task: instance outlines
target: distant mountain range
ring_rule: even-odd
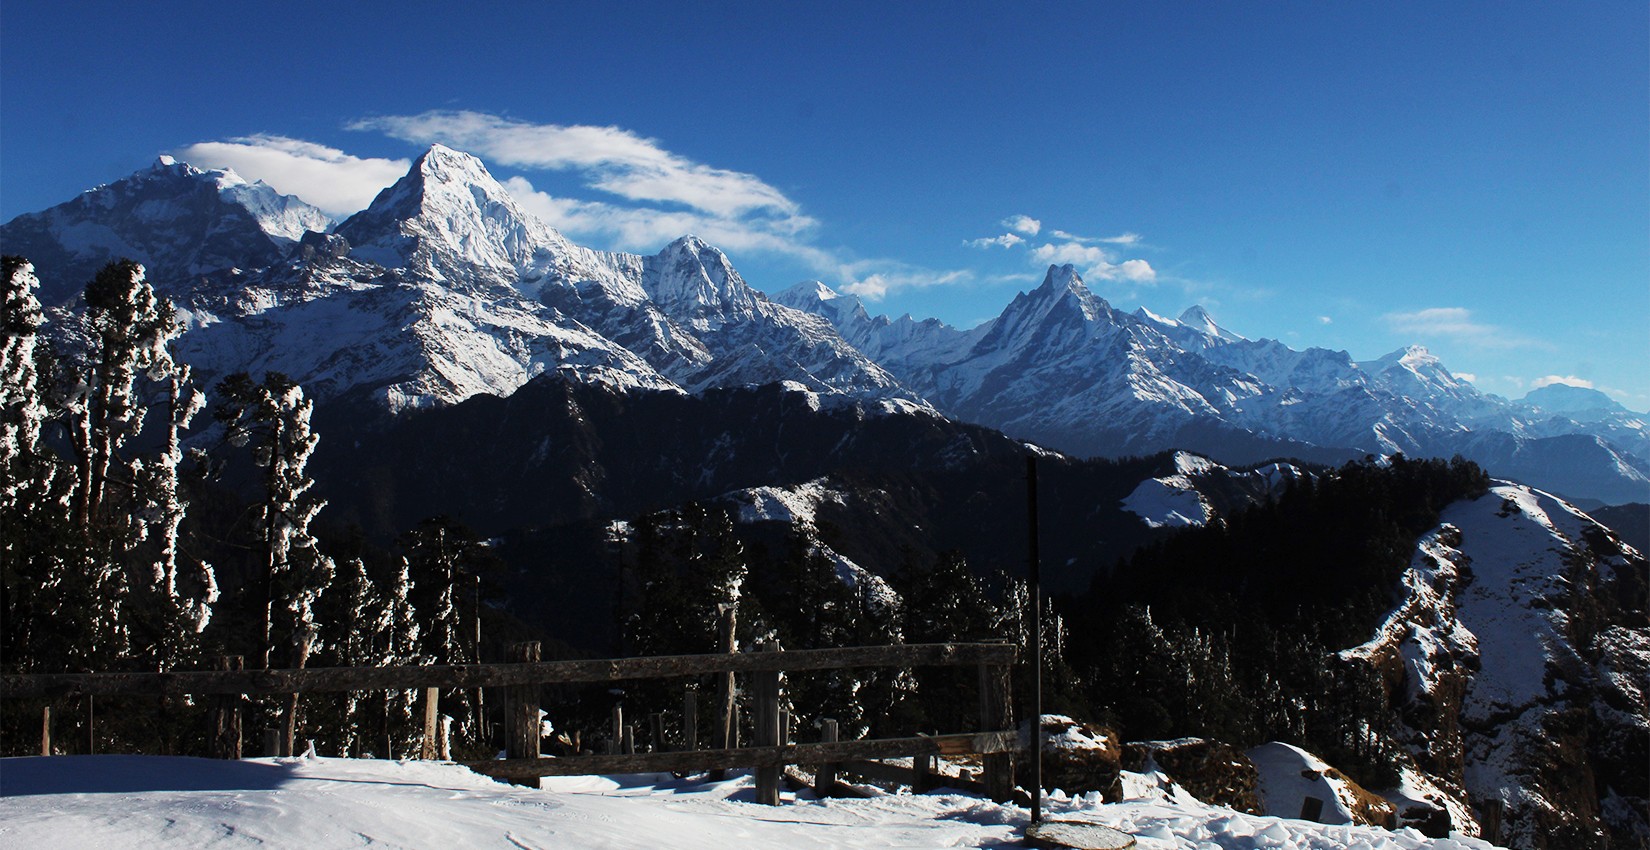
[[[63,314],[99,266],[120,256],[142,261],[157,289],[178,304],[187,325],[178,350],[206,382],[239,370],[286,372],[319,399],[391,411],[449,406],[478,394],[508,396],[537,375],[552,374],[621,392],[685,393],[780,383],[806,393],[812,404],[855,406],[879,415],[944,415],[1075,455],[1145,454],[1183,447],[1237,464],[1284,456],[1331,462],[1372,454],[1463,455],[1500,474],[1574,497],[1612,503],[1650,500],[1650,425],[1600,392],[1554,385],[1515,402],[1479,391],[1418,346],[1362,363],[1342,352],[1248,339],[1221,327],[1199,306],[1174,319],[1118,311],[1088,289],[1072,266],[1051,267],[1041,287],[1017,296],[996,319],[966,331],[932,320],[872,316],[858,299],[809,282],[769,298],[746,283],[720,250],[688,235],[650,256],[587,250],[523,210],[475,157],[436,145],[365,210],[335,224],[311,205],[225,171],[203,171],[164,157],[154,167],[0,226],[3,251],[32,259],[42,280],[41,300]]]

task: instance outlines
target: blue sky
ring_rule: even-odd
[[[227,165],[343,214],[364,203],[433,140],[479,154],[519,197],[583,245],[650,252],[688,230],[724,247],[750,282],[772,292],[811,277],[866,296],[874,309],[970,325],[996,314],[1019,291],[1036,286],[1050,261],[1076,263],[1094,290],[1117,306],[1172,315],[1202,302],[1224,326],[1245,335],[1348,350],[1362,360],[1419,342],[1487,390],[1514,397],[1553,379],[1599,387],[1638,411],[1650,407],[1650,8],[1639,2],[1568,4],[1117,3],[1045,4],[500,3],[460,13],[449,4],[261,3],[16,3],[0,10],[0,220],[48,206],[143,167],[164,151],[203,165]]]

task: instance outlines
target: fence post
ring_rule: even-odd
[[[51,730],[51,707],[49,703],[42,707],[42,719],[41,746],[40,755],[45,756],[52,756]]]
[[[781,743],[780,688],[780,671],[762,671],[753,674],[757,701],[756,728],[753,744],[758,747],[778,747]],[[779,804],[779,787],[783,764],[756,768],[756,781],[757,803],[765,805],[775,806]],[[777,642],[768,642],[759,647],[759,651],[776,652],[781,649]]]
[[[615,704],[611,711],[611,741],[609,747],[610,753],[615,755],[624,754],[623,740],[625,727],[622,704]]]
[[[211,734],[209,742],[211,757],[221,759],[241,759],[243,754],[241,702],[245,695],[227,694],[214,697]],[[244,671],[244,656],[220,656],[215,659],[214,668],[221,671]]]
[[[651,739],[652,752],[663,752],[668,749],[665,744],[663,714],[659,712],[654,712],[649,714],[649,732]]]
[[[913,792],[920,793],[931,790],[937,786],[935,778],[935,756],[931,754],[921,754],[913,757]]]
[[[819,765],[815,778],[815,794],[822,798],[830,796],[833,792],[836,784],[837,764],[833,762],[827,762]],[[838,741],[839,732],[838,721],[832,718],[821,718],[821,742],[826,743],[834,743]]]
[[[438,732],[439,696],[439,688],[429,687],[425,689],[423,736],[420,755],[421,760],[433,760],[437,758],[438,752],[437,736]]]
[[[537,759],[540,755],[541,728],[539,698],[540,688],[538,684],[511,686],[507,692],[506,757]],[[539,642],[526,642],[513,645],[510,650],[511,660],[520,663],[538,663],[541,658],[541,648]],[[535,779],[532,784],[535,788],[538,784]]]
[[[980,718],[983,731],[997,731],[1013,728],[1011,668],[1007,666],[982,664],[979,668],[980,686]],[[1012,797],[1014,767],[1012,753],[996,753],[983,756],[985,779],[988,795],[993,801],[1006,802]]]
[[[95,701],[93,695],[89,694],[85,696],[86,708],[87,738],[87,753],[94,756],[96,752],[95,717]]]
[[[719,707],[716,718],[717,727],[713,736],[713,744],[716,749],[724,749],[736,746],[735,695],[735,679],[732,670],[718,675],[721,679],[719,697]],[[721,652],[732,654],[736,651],[736,606],[724,603],[718,606],[720,621],[719,647]]]
[[[688,751],[694,751],[698,749],[698,704],[696,691],[691,687],[684,691],[683,712],[683,748]]]

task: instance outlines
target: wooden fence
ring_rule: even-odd
[[[756,768],[758,801],[776,805],[784,765],[817,764],[816,787],[822,795],[836,792],[838,766],[852,761],[914,756],[919,783],[937,755],[981,755],[985,792],[998,801],[1011,797],[1014,753],[1019,749],[1013,721],[1010,673],[1017,654],[1014,646],[996,643],[920,644],[789,651],[769,646],[746,652],[592,660],[540,661],[538,643],[513,646],[514,662],[485,664],[244,670],[238,658],[219,658],[213,670],[135,673],[29,674],[0,676],[0,698],[64,700],[102,696],[215,696],[209,740],[215,756],[235,758],[241,755],[240,705],[242,695],[426,689],[425,757],[433,757],[435,694],[438,689],[505,688],[505,759],[463,762],[477,772],[516,782],[535,782],[542,776],[640,772],[697,772],[733,768]],[[925,666],[977,666],[980,679],[980,732],[872,740],[835,741],[835,724],[825,723],[820,742],[791,743],[782,712],[781,673],[871,667],[906,668]],[[716,675],[721,684],[710,749],[697,749],[696,734],[687,733],[684,751],[635,753],[620,744],[610,754],[543,758],[540,752],[539,687],[551,685]],[[755,739],[749,747],[738,747],[734,714],[734,674],[747,674],[755,708]],[[49,713],[43,720],[43,753],[49,751]],[[615,718],[615,742],[629,731]]]

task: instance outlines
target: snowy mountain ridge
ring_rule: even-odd
[[[1643,415],[1599,405],[1595,396],[1552,410],[1480,392],[1421,346],[1409,346],[1372,361],[1354,361],[1346,352],[1315,348],[1297,351],[1275,340],[1249,340],[1216,324],[1205,309],[1194,306],[1173,321],[1143,310],[1124,315],[1088,289],[1072,266],[1051,266],[1041,286],[1014,299],[1000,316],[968,332],[929,322],[870,316],[858,300],[839,295],[821,284],[805,284],[782,293],[777,299],[830,319],[845,336],[946,413],[1078,454],[1119,455],[1186,447],[1230,461],[1253,461],[1284,454],[1331,460],[1365,455],[1466,456],[1505,474],[1527,478],[1554,489],[1623,502],[1650,492],[1650,430]]]
[[[1402,579],[1402,598],[1369,643],[1341,652],[1342,659],[1371,664],[1395,687],[1388,698],[1400,722],[1397,744],[1413,754],[1421,768],[1500,826],[1500,839],[1510,846],[1537,846],[1556,835],[1597,843],[1609,834],[1650,837],[1650,821],[1645,818],[1643,771],[1650,731],[1650,703],[1644,683],[1650,678],[1650,631],[1612,614],[1609,601],[1643,597],[1644,556],[1562,499],[1528,487],[1501,481],[1483,496],[1448,507],[1437,527],[1422,538]]]
[[[508,394],[539,373],[556,371],[611,386],[697,393],[713,388],[790,382],[830,403],[875,402],[884,409],[937,411],[1075,454],[1120,455],[1186,448],[1240,464],[1288,455],[1333,462],[1366,454],[1464,455],[1498,471],[1563,492],[1618,502],[1650,499],[1650,426],[1640,414],[1576,401],[1518,404],[1479,392],[1418,346],[1362,363],[1341,352],[1243,338],[1194,305],[1175,319],[1118,311],[1088,288],[1072,266],[1051,267],[1042,285],[1015,298],[997,318],[965,331],[934,320],[872,316],[861,301],[812,281],[769,298],[746,283],[723,252],[689,235],[650,256],[584,249],[524,210],[476,157],[435,144],[365,210],[336,225],[312,207],[227,171],[205,171],[171,160],[0,227],[7,251],[29,257],[40,271],[43,303],[70,308],[81,284],[109,259],[127,255],[144,263],[158,290],[179,305],[189,327],[179,345],[205,381],[242,369],[285,371],[321,398],[361,395],[393,410],[451,404],[478,393]]]
[[[38,264],[52,283],[42,299],[61,310],[73,304],[72,281],[84,280],[115,254],[144,261],[158,290],[178,304],[187,328],[178,348],[205,381],[239,370],[286,372],[321,399],[359,394],[393,410],[455,403],[477,393],[507,395],[536,375],[552,370],[621,389],[690,390],[791,381],[831,401],[875,400],[890,409],[926,409],[922,401],[839,337],[828,321],[774,304],[746,284],[719,250],[686,236],[652,257],[595,251],[570,244],[561,234],[522,209],[476,157],[435,144],[366,209],[340,224],[307,216],[301,203],[226,172],[206,172],[169,160],[41,214],[20,217],[0,230],[8,249],[45,258]],[[177,249],[198,232],[235,237],[220,249],[209,239],[191,253]],[[144,237],[95,241],[83,235],[125,231]],[[179,208],[191,213],[183,234],[168,229]]]

